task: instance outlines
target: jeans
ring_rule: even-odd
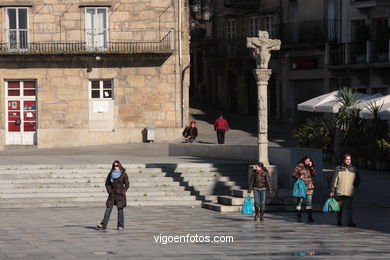
[[[261,207],[259,208],[263,209],[265,208],[266,196],[266,189],[261,190],[253,189],[254,197],[254,201],[255,207]]]
[[[197,143],[199,142],[195,139],[188,139],[188,142],[191,143]]]
[[[306,198],[297,198],[297,204],[296,209],[298,210],[302,210],[302,205],[304,202],[305,200],[306,208],[307,210],[312,209],[312,195],[306,195]]]
[[[224,144],[225,142],[225,134],[226,130],[222,129],[217,129],[216,132],[217,130],[217,134],[218,144]]]
[[[103,220],[101,222],[104,230],[107,227],[110,217],[113,206],[109,206],[111,207],[107,207],[105,211]],[[123,208],[119,209],[118,207],[118,219],[117,226],[118,228],[121,227],[123,228],[124,226],[124,215]]]
[[[339,213],[338,211],[337,214],[337,221],[340,222],[342,221],[342,213],[344,206],[345,205],[347,209],[347,216],[348,224],[353,223],[352,219],[353,209],[352,205],[353,199],[353,197],[349,196],[338,196],[335,198],[338,203],[339,203],[340,209]]]

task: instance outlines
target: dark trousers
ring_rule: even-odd
[[[107,207],[105,211],[103,221],[102,219],[101,223],[104,229],[107,227],[110,217],[113,206],[109,206],[111,207]],[[119,209],[118,207],[118,218],[117,227],[124,227],[124,217],[123,208]]]
[[[225,134],[226,130],[222,129],[217,129],[217,134],[218,144],[224,144],[225,142]]]
[[[338,212],[337,213],[337,221],[340,222],[342,221],[342,213],[344,206],[346,207],[347,211],[347,217],[348,223],[352,223],[353,221],[352,222],[353,206],[352,208],[353,197],[347,196],[339,196],[335,198],[337,202],[338,202],[340,207],[340,211]]]

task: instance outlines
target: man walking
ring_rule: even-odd
[[[345,154],[343,164],[335,169],[335,173],[332,180],[331,187],[331,191],[330,196],[332,197],[336,194],[336,199],[340,206],[340,210],[337,214],[337,225],[342,227],[342,211],[345,205],[347,209],[348,225],[350,227],[354,227],[357,225],[353,221],[352,217],[353,211],[352,203],[353,199],[353,194],[354,190],[360,183],[360,178],[357,171],[355,167],[352,166],[352,159],[350,154]]]
[[[224,144],[225,142],[225,131],[226,133],[229,129],[229,127],[227,121],[224,119],[222,114],[220,114],[218,118],[215,121],[214,125],[214,129],[217,133],[218,144]]]

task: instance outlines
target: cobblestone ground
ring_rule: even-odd
[[[125,231],[116,231],[116,210],[114,210],[107,231],[96,230],[95,225],[99,222],[105,206],[101,208],[7,209],[1,209],[0,246],[0,260],[15,259],[37,260],[52,259],[209,259],[294,259],[300,256],[311,255],[317,259],[390,259],[390,229],[388,223],[390,216],[390,210],[377,208],[374,212],[362,209],[357,214],[358,228],[338,227],[334,225],[335,220],[332,214],[318,213],[314,215],[316,224],[296,223],[294,213],[267,213],[265,223],[254,223],[251,217],[236,213],[222,214],[200,208],[180,207],[150,207],[138,208],[130,207],[125,209]],[[166,240],[163,236],[187,236],[233,236],[233,242],[229,243],[155,243],[155,237],[161,236],[162,242]]]

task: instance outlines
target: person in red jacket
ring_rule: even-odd
[[[229,129],[229,127],[227,121],[224,119],[222,114],[220,114],[218,118],[215,121],[214,125],[214,129],[217,133],[218,144],[224,144],[225,142],[225,131],[226,133]]]

